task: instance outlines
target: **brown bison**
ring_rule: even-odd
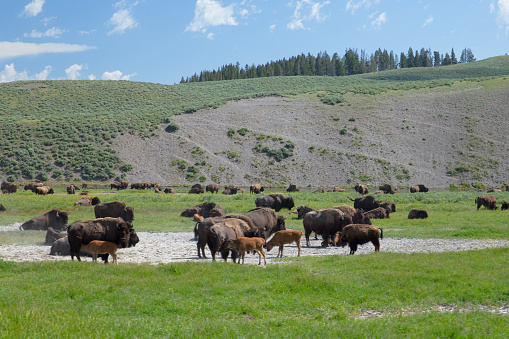
[[[114,182],[110,184],[110,189],[116,189],[118,190],[123,189],[123,185],[119,182]]]
[[[45,185],[42,182],[38,181],[33,181],[28,184],[24,186],[24,190],[27,191],[29,190],[33,192],[34,193],[36,193],[36,187],[40,187]]]
[[[215,224],[220,222],[226,218],[224,217],[208,217],[199,222],[197,222],[194,228],[194,234],[197,241],[197,250],[199,258],[207,258],[204,251],[205,247],[207,244],[208,232],[209,228]]]
[[[199,194],[204,193],[204,188],[201,184],[197,183],[198,184],[194,184],[188,192],[188,194]]]
[[[256,237],[251,238],[245,237],[239,237],[239,238],[228,240],[224,243],[224,249],[230,249],[236,251],[239,256],[238,263],[239,265],[242,257],[242,264],[244,264],[245,253],[251,251],[256,251],[259,255],[259,265],[261,265],[261,258],[263,255],[265,266],[266,264],[266,258],[265,253],[263,249],[263,245],[265,244],[265,239]]]
[[[293,183],[291,183],[287,189],[286,191],[289,192],[299,192],[299,188]]]
[[[408,219],[423,219],[428,218],[428,214],[426,210],[421,210],[413,208],[409,213],[408,215]]]
[[[357,224],[351,224],[344,227],[340,234],[339,239],[339,246],[345,246],[347,242],[351,250],[350,251],[349,255],[353,255],[356,251],[358,246],[364,244],[368,242],[372,242],[375,247],[375,251],[380,251],[380,245],[379,238],[383,240],[383,229],[376,226],[371,225]]]
[[[48,186],[42,186],[40,187],[36,187],[36,194],[41,195],[54,194],[54,189]]]
[[[379,190],[383,191],[384,194],[394,194],[395,192],[390,184],[379,185]]]
[[[425,185],[419,184],[420,185],[415,185],[410,187],[410,193],[424,192],[428,192],[429,190]]]
[[[304,205],[301,205],[301,206],[297,208],[298,220],[303,219],[303,217],[309,212],[314,211],[316,210],[312,208]]]
[[[509,202],[504,202],[506,201],[502,202],[502,206],[501,209],[502,211],[505,210],[509,209]]]
[[[264,187],[262,185],[258,184],[254,184],[250,186],[250,194],[258,194],[262,192],[264,192]]]
[[[383,207],[379,207],[371,210],[367,212],[364,212],[364,216],[365,216],[371,219],[389,219],[390,217],[390,211],[386,209]]]
[[[145,189],[145,183],[132,183],[131,185],[131,189]]]
[[[392,213],[396,212],[396,205],[394,203],[386,202],[382,202],[384,203],[380,203],[380,207],[383,207],[388,210]]]
[[[74,203],[74,205],[85,206],[89,206],[96,205],[100,203],[100,201],[98,197],[84,196],[78,200]]]
[[[130,223],[126,222],[121,218],[105,217],[107,218],[99,218],[80,222],[76,222],[67,227],[68,240],[70,247],[70,254],[73,261],[75,255],[78,261],[81,261],[80,255],[81,245],[83,244],[87,244],[94,240],[100,240],[112,242],[123,248],[133,246],[135,246],[139,239],[136,234]]]
[[[227,249],[223,247],[225,241],[238,238],[234,228],[233,228],[223,224],[215,224],[208,229],[207,236],[207,243],[213,259],[215,262],[216,253],[220,252],[222,257],[224,261],[226,261],[231,251],[231,255],[234,263],[237,257],[237,252]]]
[[[132,207],[128,207],[124,202],[118,201],[115,201],[107,203],[100,203],[94,206],[94,213],[96,218],[103,218],[107,217],[120,218],[129,223],[131,223],[134,219],[134,211]]]
[[[206,218],[210,217],[214,217],[225,216],[226,214],[223,208],[218,204],[211,202],[206,201],[200,204],[194,206],[183,211],[180,215],[182,217],[193,217],[195,213]]]
[[[280,230],[286,230],[285,221],[285,217],[276,215],[275,211],[273,209],[264,207],[257,207],[241,215],[249,218],[252,222],[258,231],[253,235],[267,239],[271,235]]]
[[[70,184],[72,185],[66,187],[67,193],[70,194],[75,194],[76,188],[77,187],[73,184]]]
[[[222,193],[222,194],[227,195],[233,195],[237,194],[237,193],[240,189],[235,185],[227,185],[229,186],[225,186],[225,188]]]
[[[342,188],[338,187],[333,187],[332,192],[345,192],[346,190]]]
[[[354,186],[355,191],[361,194],[362,195],[368,194],[369,192],[368,187],[366,185],[360,184],[358,184]]]
[[[175,194],[175,190],[173,188],[169,187],[164,189],[164,193],[169,194]]]
[[[255,203],[257,207],[268,207],[274,209],[277,213],[283,208],[291,209],[295,206],[293,198],[280,193],[273,193],[275,194],[270,194],[266,196],[261,196],[255,199]]]
[[[68,218],[68,213],[61,211],[58,209],[53,209],[40,216],[31,219],[27,221],[20,226],[20,230],[48,230],[49,227],[51,227],[58,230],[63,229],[67,226]]]
[[[4,180],[1,184],[1,189],[2,193],[7,194],[12,194],[17,192],[17,188],[18,188],[16,184],[5,181]]]
[[[302,231],[294,230],[281,230],[276,232],[272,238],[266,243],[266,248],[268,252],[275,246],[279,246],[279,249],[277,257],[283,258],[283,250],[285,244],[292,244],[294,241],[298,248],[298,257],[301,253],[301,240],[303,233]]]
[[[0,212],[5,212],[6,210],[5,206],[2,204],[0,204]]]
[[[216,195],[219,191],[219,185],[212,183],[210,184],[208,184],[205,189],[207,191],[205,192],[216,193]]]
[[[479,197],[478,196],[475,200],[476,205],[477,203],[477,209],[478,211],[481,206],[485,206],[486,209],[491,210],[495,210],[497,209],[496,202],[496,197],[493,195],[483,195]]]
[[[57,240],[61,238],[66,237],[66,232],[64,233],[55,230],[51,227],[50,226],[47,230],[47,231],[45,239],[45,245],[51,245]]]
[[[361,209],[365,211],[369,211],[376,208],[380,207],[380,202],[376,201],[375,197],[371,195],[366,195],[368,196],[364,196],[358,197],[354,200],[349,197],[346,197],[349,199],[353,201],[354,201],[354,208],[357,209]]]
[[[337,209],[330,208],[308,212],[304,217],[303,220],[306,242],[306,246],[310,246],[310,241],[309,239],[312,232],[322,235],[324,246],[328,246],[330,240],[336,233],[341,231],[346,224],[351,223],[351,217],[346,215]]]

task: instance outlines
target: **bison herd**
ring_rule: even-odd
[[[310,237],[312,233],[323,238],[322,246],[349,246],[351,255],[355,253],[359,245],[371,242],[377,252],[381,249],[379,239],[383,239],[383,228],[372,225],[371,220],[390,218],[390,214],[397,211],[394,203],[378,201],[374,195],[369,195],[368,186],[358,184],[354,190],[361,195],[354,199],[347,197],[353,202],[353,206],[343,205],[318,210],[302,205],[290,213],[303,221],[304,232],[286,229],[285,218],[277,213],[284,209],[292,210],[295,206],[294,198],[280,193],[257,196],[254,202],[256,207],[242,214],[226,214],[224,209],[217,203],[207,201],[184,210],[181,217],[193,217],[196,222],[194,231],[197,242],[197,254],[199,258],[205,258],[205,245],[209,248],[213,261],[219,253],[225,262],[229,256],[235,261],[244,263],[245,252],[259,253],[259,265],[262,257],[266,260],[264,248],[269,251],[274,247],[278,247],[278,257],[282,257],[284,245],[293,243],[297,245],[300,257],[302,236],[305,236],[306,245],[310,247]],[[52,244],[50,255],[69,255],[81,262],[81,255],[91,255],[96,260],[99,255],[106,263],[110,254],[117,263],[116,250],[137,245],[139,239],[132,225],[134,218],[134,209],[120,201],[101,203],[98,197],[83,195],[74,205],[93,206],[95,219],[74,222],[68,226],[69,214],[56,208],[27,221],[20,226],[20,230],[46,230],[46,244]],[[481,195],[474,200],[478,210],[483,206],[490,211],[498,209],[495,195]],[[34,181],[23,188],[38,194],[52,194],[54,190],[40,182]],[[219,192],[219,185],[215,184],[204,185],[194,184],[188,193],[193,194],[208,192],[212,194]],[[154,188],[158,194],[162,192],[160,185],[147,182],[130,184],[132,189],[141,189]],[[428,212],[413,208],[408,215],[408,219],[428,219]],[[2,193],[16,193],[17,185],[3,181],[1,185]],[[400,191],[385,183],[374,193],[393,194]],[[265,189],[261,184],[250,185],[250,194],[262,194]],[[112,183],[110,189],[128,189],[128,180]],[[242,189],[234,185],[225,186],[224,194],[235,194]],[[411,193],[430,191],[423,185],[416,185],[409,188]],[[66,188],[69,194],[74,194],[78,187],[72,184]],[[300,191],[294,183],[287,188],[288,193]],[[509,203],[504,201],[500,210],[509,209]],[[91,188],[84,183],[81,188]],[[344,191],[338,187],[333,191]],[[172,189],[165,193],[176,193]]]

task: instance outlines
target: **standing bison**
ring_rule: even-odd
[[[133,246],[135,246],[139,239],[131,225],[122,218],[114,218],[108,217],[104,218],[99,218],[91,220],[87,220],[80,222],[76,222],[67,227],[67,233],[72,261],[76,255],[77,260],[81,261],[80,255],[81,245],[90,243],[90,241],[99,240],[112,242],[123,248]]]
[[[234,251],[229,249],[225,249],[223,245],[225,241],[238,238],[234,228],[233,228],[223,224],[215,224],[208,229],[207,236],[207,243],[212,255],[213,261],[215,261],[216,252],[220,252],[222,257],[224,261],[226,261],[231,250],[231,255],[234,263],[237,257],[237,253]]]
[[[349,197],[346,197],[349,199],[353,201],[354,201],[354,208],[357,209],[361,209],[365,211],[369,211],[377,208],[380,207],[380,202],[376,201],[375,197],[371,195],[369,195],[362,197],[358,197],[354,200]]]
[[[409,213],[408,215],[408,219],[423,219],[428,218],[428,214],[426,210],[421,210],[413,208]]]
[[[58,230],[63,229],[67,226],[68,218],[68,213],[61,211],[58,209],[53,209],[40,216],[31,219],[27,221],[20,226],[20,230],[48,230],[49,227],[51,227]]]
[[[304,217],[303,220],[306,241],[306,245],[310,247],[310,241],[309,239],[312,232],[322,235],[324,246],[328,246],[332,237],[338,232],[342,230],[344,226],[351,222],[351,217],[347,217],[344,213],[337,209],[331,208],[308,212]]]
[[[264,207],[258,207],[243,214],[242,215],[247,217],[252,220],[253,224],[257,227],[258,231],[256,236],[268,239],[270,235],[275,233],[280,230],[286,230],[285,221],[285,217],[276,215],[275,211],[273,209]]]
[[[256,207],[268,207],[274,209],[277,213],[283,208],[291,209],[295,206],[294,201],[292,197],[287,197],[285,194],[276,193],[265,196],[258,197],[255,201]]]
[[[107,217],[120,218],[129,223],[131,223],[134,219],[134,211],[132,207],[127,207],[125,203],[120,201],[114,201],[107,203],[100,203],[95,205],[94,209],[95,217],[98,218],[103,218]],[[104,240],[102,239],[96,239],[99,240]]]
[[[17,189],[17,185],[16,184],[5,181],[4,180],[1,184],[1,189],[2,193],[7,194],[9,194],[16,193]]]
[[[496,197],[493,195],[483,195],[479,197],[478,196],[475,200],[476,205],[477,203],[477,209],[478,211],[481,206],[485,206],[486,209],[491,210],[495,210],[497,209],[496,202]]]
[[[250,186],[250,194],[258,194],[262,192],[264,192],[264,187],[262,185],[258,184],[254,184]]]
[[[383,240],[383,229],[376,226],[371,225],[359,224],[351,224],[344,227],[340,234],[339,241],[339,246],[344,246],[348,243],[350,250],[350,255],[352,255],[356,252],[358,245],[364,244],[368,242],[372,242],[375,248],[375,252],[380,250],[380,245],[379,238]]]
[[[507,210],[509,209],[509,202],[504,202],[506,201],[502,202],[502,206],[501,209],[502,211]]]
[[[206,188],[206,192],[215,193],[217,194],[219,190],[219,185],[211,183],[212,184],[207,185]]]

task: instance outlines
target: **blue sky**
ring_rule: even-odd
[[[478,60],[509,53],[509,0],[332,0],[328,1],[308,0],[137,0],[110,1],[106,0],[1,0],[0,5],[0,82],[19,80],[55,79],[100,80],[127,80],[170,84],[179,83],[182,76],[186,77],[204,70],[216,69],[221,65],[239,62],[243,66],[291,57],[302,53],[315,55],[319,52],[338,53],[341,57],[349,47],[364,50],[369,55],[379,48],[394,52],[398,55],[411,47],[415,50],[424,47],[444,54],[454,48],[458,59],[463,48],[470,48]]]

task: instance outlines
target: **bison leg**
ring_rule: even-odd
[[[265,266],[266,264],[266,257],[264,252],[263,249],[261,250],[255,250],[258,252],[259,256],[259,265],[261,265],[261,258],[263,254],[264,262]]]
[[[301,245],[300,240],[295,242],[297,243],[296,244],[298,248],[298,255],[300,258],[301,252]]]
[[[357,248],[357,244],[355,243],[351,243],[349,242],[350,251],[350,255],[354,255],[355,251],[356,253]]]
[[[311,231],[307,231],[307,229],[305,232],[306,244],[309,248],[310,246],[310,236],[312,232]]]
[[[283,256],[283,252],[284,246],[282,243],[279,247],[278,256],[276,257],[282,258]]]
[[[375,252],[376,252],[380,250],[380,241],[379,243],[378,239],[374,240],[372,242],[375,248]]]

